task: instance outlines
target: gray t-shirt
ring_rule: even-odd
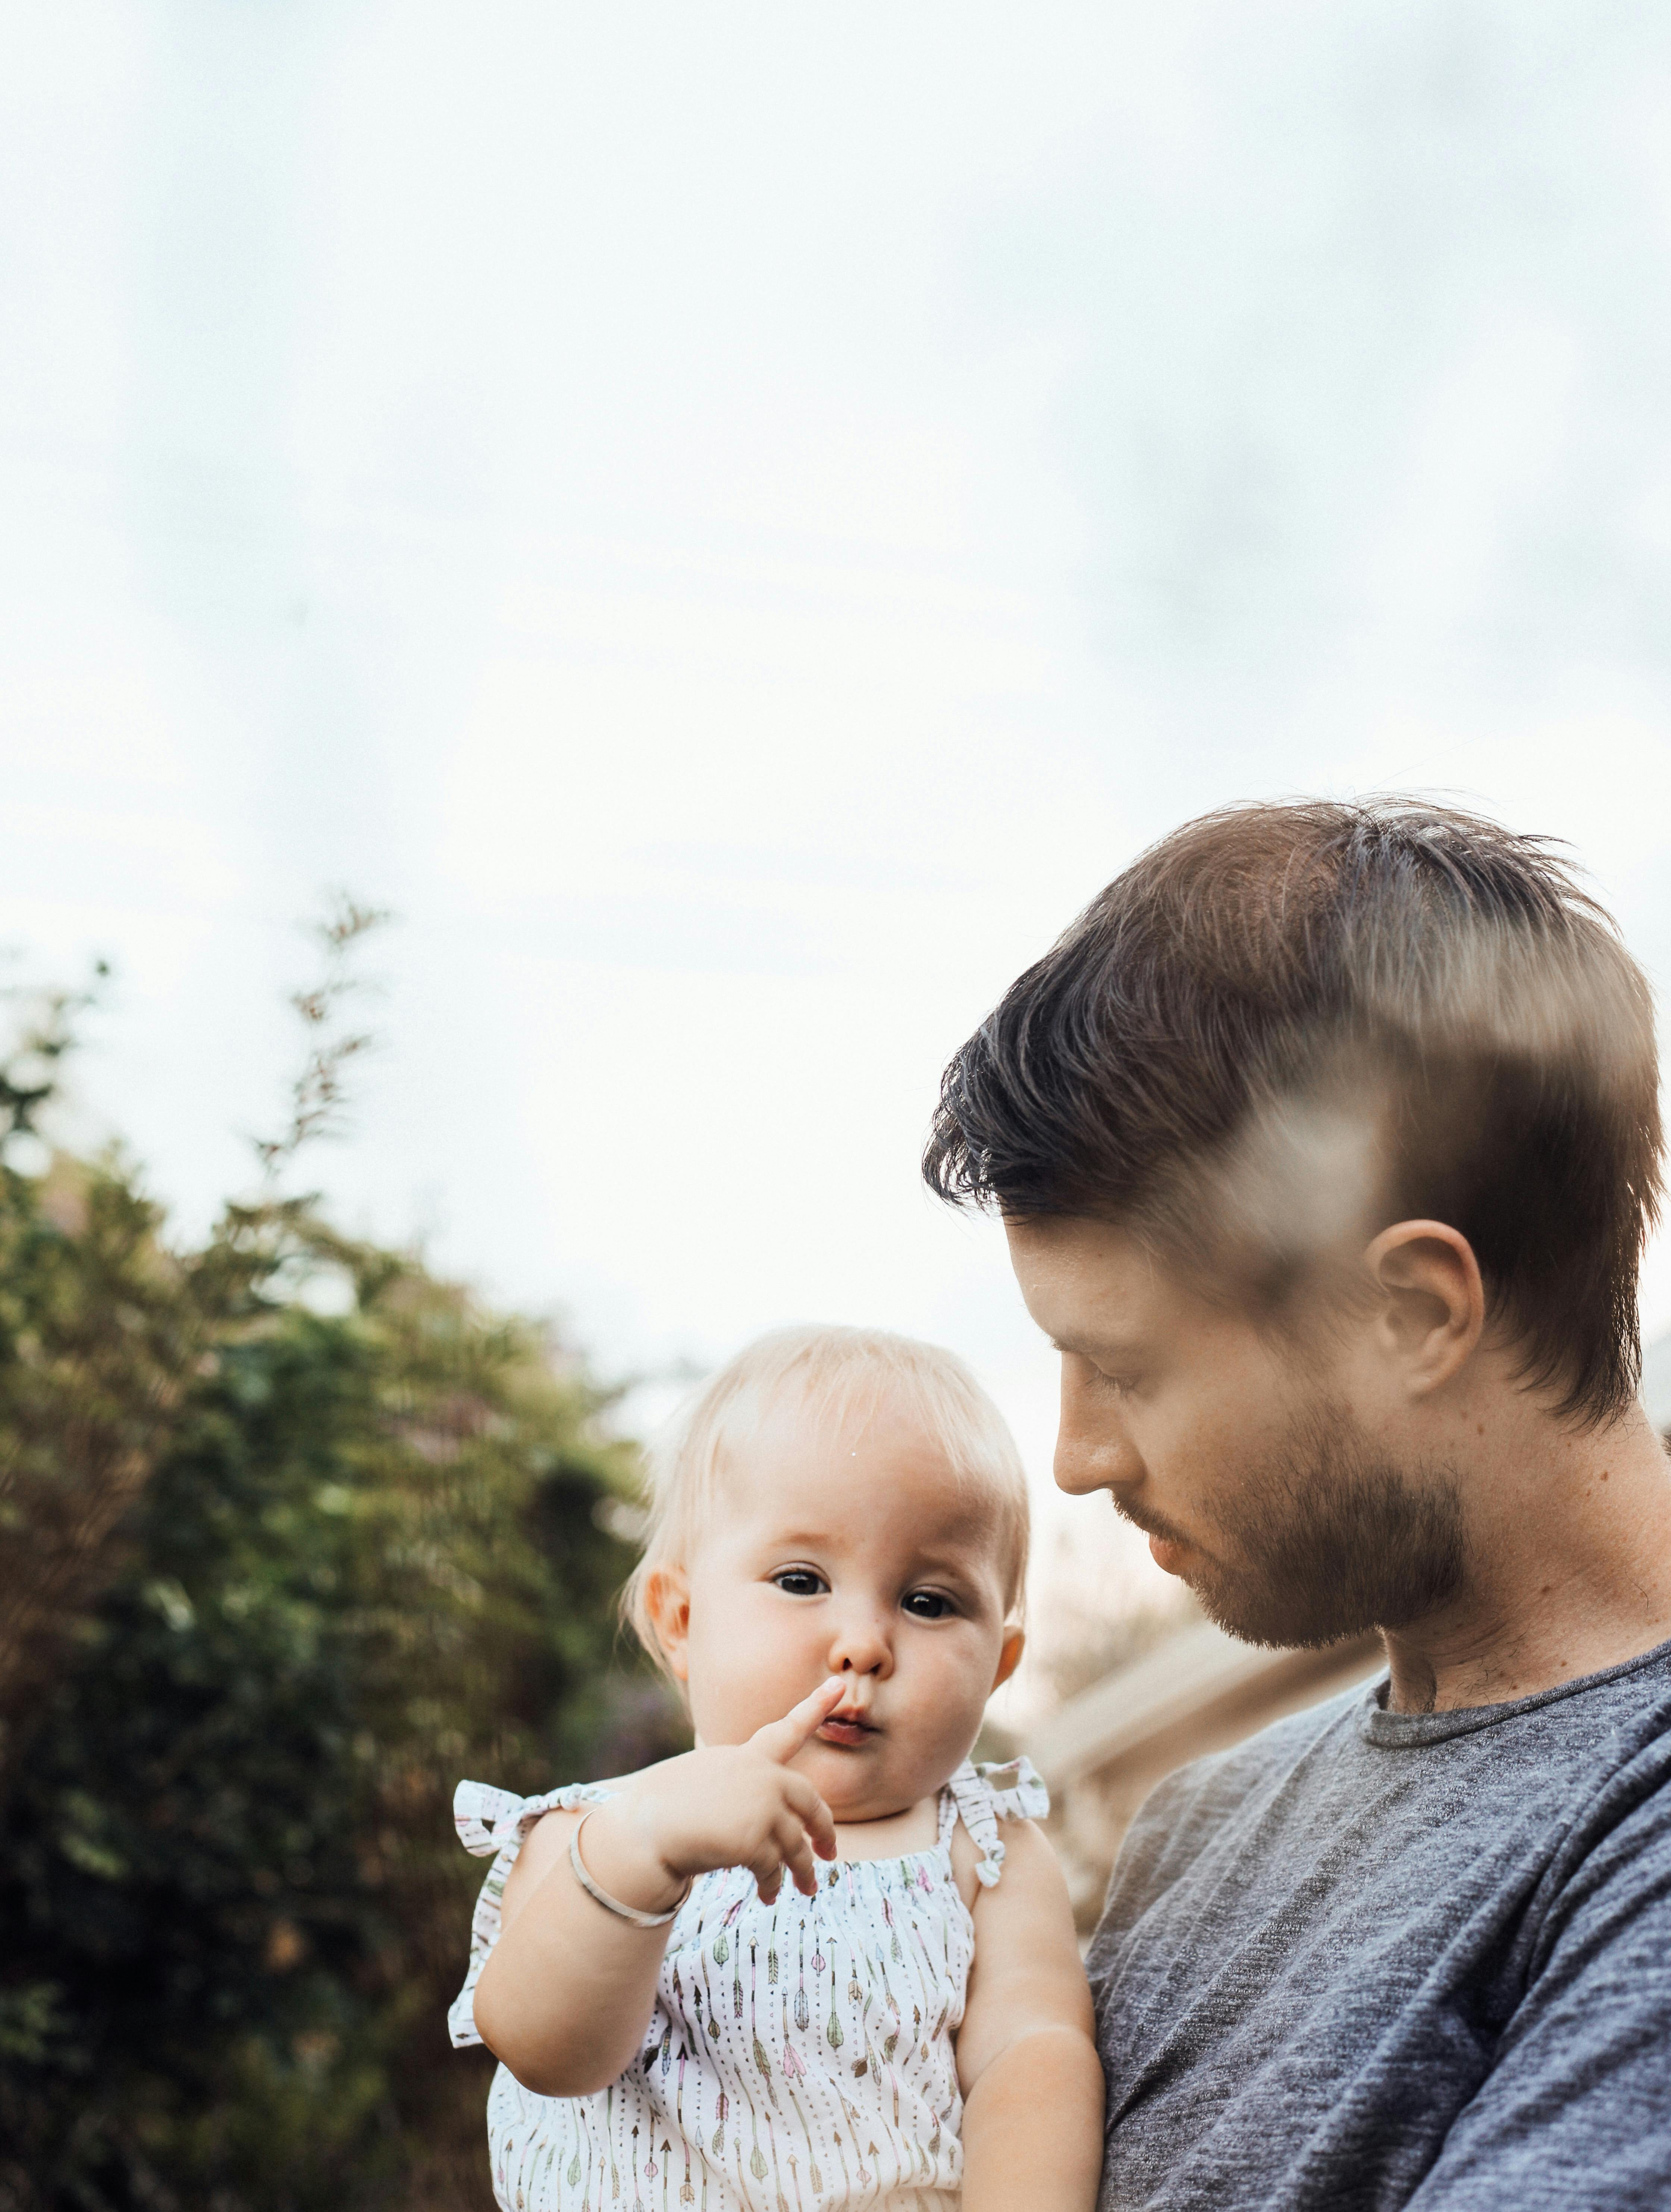
[[[1515,1704],[1420,1716],[1384,1711],[1384,1684],[1276,1724],[1250,1742],[1171,1776],[1146,1802],[1122,1849],[1089,1960],[1109,2095],[1103,2212],[1589,2212],[1589,2208],[1671,2208],[1671,1644],[1625,1664]]]

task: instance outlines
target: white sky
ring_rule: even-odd
[[[81,1073],[87,1116],[124,1134],[189,1227],[248,1171],[245,1133],[272,1125],[296,1048],[281,999],[312,967],[294,924],[336,883],[399,911],[356,1137],[316,1161],[345,1215],[532,1309],[562,1308],[610,1371],[714,1358],[788,1318],[875,1319],[957,1344],[998,1391],[1044,1482],[1054,1377],[1009,1285],[996,1232],[937,1211],[914,1167],[940,1065],[1007,982],[1142,844],[1192,811],[1240,795],[1427,787],[1573,841],[1658,981],[1671,974],[1671,16],[1638,6],[1453,0],[1181,0],[1181,5],[554,5],[553,0],[0,1],[0,933],[40,975],[108,953],[118,978]],[[1103,1507],[1054,1504],[1046,1534],[1081,1577],[1126,1572]],[[1646,1290],[1650,1324],[1671,1323],[1671,1261],[1657,1251]]]

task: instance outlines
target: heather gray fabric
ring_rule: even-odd
[[[1623,1666],[1514,1705],[1419,1717],[1383,1711],[1384,1688],[1336,1700],[1170,1778],[1147,1802],[1122,1850],[1090,1959],[1110,2103],[1102,2212],[1577,2212],[1671,2207],[1671,1644]]]

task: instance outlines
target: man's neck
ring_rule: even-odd
[[[1389,1709],[1403,1711],[1454,1710],[1513,1701],[1621,1663],[1671,1638],[1671,1471],[1663,1446],[1638,1406],[1603,1431],[1577,1433],[1524,1402],[1503,1407],[1486,1449],[1467,1453],[1461,1468],[1470,1502],[1469,1570],[1463,1592],[1439,1613],[1385,1633],[1391,1668]]]

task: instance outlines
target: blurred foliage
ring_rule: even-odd
[[[0,1589],[39,1594],[0,1613],[0,2207],[6,2212],[262,2212],[489,2206],[483,2112],[489,2061],[447,2047],[443,2011],[463,1974],[471,1900],[483,1869],[456,1844],[449,1796],[465,1772],[524,1790],[628,1766],[678,1747],[682,1725],[659,1686],[617,1654],[613,1601],[631,1554],[606,1526],[630,1472],[627,1449],[602,1438],[599,1389],[534,1326],[490,1314],[413,1259],[339,1237],[306,1200],[233,1206],[199,1251],[167,1252],[156,1213],[119,1162],[19,1175],[0,1161]]]
[[[57,1170],[45,1188],[0,1165],[0,1761],[38,1706],[101,1571],[108,1541],[121,1515],[146,1480],[174,1423],[201,1339],[196,1283],[158,1247],[156,1211],[121,1176]]]

